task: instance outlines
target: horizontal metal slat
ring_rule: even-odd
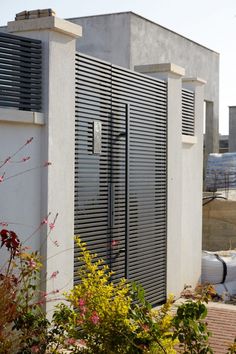
[[[26,45],[31,45],[37,47],[41,47],[41,41],[36,39],[28,38],[22,36],[14,35],[2,32],[0,34],[0,38],[2,39],[6,38],[8,41],[9,42],[16,43],[20,42],[25,44]]]
[[[39,106],[35,105],[28,103],[30,104],[22,104],[13,102],[9,102],[2,100],[0,100],[0,106],[3,107],[7,107],[16,108],[20,110],[36,111],[40,111],[41,109],[41,105]]]
[[[0,106],[5,107],[14,108],[22,110],[39,111],[41,110],[41,66],[42,56],[41,41],[28,39],[23,37],[0,33]]]
[[[41,55],[41,51],[24,50],[24,47],[20,48],[21,47],[11,47],[4,45],[3,46],[0,42],[0,51],[1,55],[4,54],[9,54],[7,55],[16,57],[18,56],[20,61],[24,60],[25,58],[29,58],[38,60],[38,59]]]
[[[77,189],[76,197],[77,205],[75,230],[79,231],[78,222],[81,226],[80,231],[84,239],[89,240],[89,247],[109,258],[109,254],[115,257],[110,259],[112,269],[119,271],[113,278],[117,280],[124,275],[125,259],[124,254],[116,258],[116,250],[106,250],[107,239],[119,239],[119,247],[125,247],[125,138],[118,135],[125,132],[126,103],[130,101],[130,125],[131,131],[130,142],[130,220],[131,262],[141,260],[134,255],[139,255],[144,262],[153,251],[154,260],[160,260],[159,251],[165,249],[166,219],[166,113],[167,106],[166,97],[166,82],[157,83],[156,79],[150,78],[115,67],[110,68],[106,63],[82,55],[82,58],[77,57],[77,78],[83,70],[82,80],[77,80],[76,103],[76,129],[76,175],[77,181],[75,185]],[[145,277],[147,272],[153,273],[153,264],[148,261],[145,265],[144,276],[139,276],[148,291],[149,298],[154,298],[154,291],[160,291],[155,297],[155,301],[162,301],[165,296],[165,270],[163,278],[156,274],[158,281],[150,287],[150,278]],[[112,236],[108,227],[100,226],[101,219],[105,219],[108,196],[105,190],[105,184],[111,181],[116,184],[114,205],[115,215],[115,225],[112,230]],[[98,157],[92,156],[93,142],[93,130],[92,121],[97,119],[102,120],[102,154]],[[91,178],[90,174],[94,174],[99,187],[99,194],[96,194],[96,184],[87,184]],[[139,182],[146,176],[150,184],[140,190]],[[83,204],[88,199],[94,197],[94,208]],[[137,248],[140,243],[145,254],[141,256]],[[98,81],[104,79],[108,84],[108,89]],[[109,69],[114,71],[111,75],[111,90],[109,84]],[[92,163],[97,164],[98,170],[91,167]],[[100,72],[96,73],[96,68],[102,68]],[[131,268],[136,272],[134,264]],[[93,187],[93,193],[88,192]],[[99,244],[95,245],[98,237]],[[135,238],[139,239],[138,245]],[[86,125],[86,120],[90,125]]]
[[[142,86],[132,85],[128,80],[128,83],[125,77],[124,80],[120,80],[118,81],[113,79],[112,83],[112,87],[114,90],[114,95],[116,95],[116,92],[122,92],[122,94],[126,94],[128,95],[133,92],[136,93],[137,96],[141,96],[149,100],[149,99],[154,101],[159,100],[163,102],[165,102],[166,95],[166,91],[160,90],[159,91],[157,86],[151,91],[149,87],[146,88]]]
[[[26,64],[31,64],[29,65],[35,64],[39,65],[41,64],[41,60],[40,56],[34,57],[23,56],[19,56],[19,55],[15,53],[7,54],[9,53],[4,53],[4,51],[0,51],[0,61],[4,59],[5,59],[9,61],[14,61],[19,65],[20,65],[24,66],[26,62]]]
[[[145,83],[151,86],[152,85],[154,86],[159,85],[163,87],[164,88],[166,88],[166,84],[164,81],[148,76],[135,72],[133,72],[128,69],[123,68],[112,65],[112,73],[113,77],[116,77],[121,76],[121,77],[125,76],[127,80],[132,81],[138,83],[142,82],[144,86]]]
[[[195,112],[194,111],[194,92],[190,91],[191,90],[182,89],[182,134],[193,136],[194,134],[195,117],[194,116]]]

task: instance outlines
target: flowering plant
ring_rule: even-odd
[[[0,221],[0,225],[4,228],[0,232],[0,247],[4,252],[3,260],[7,256],[5,264],[1,264],[0,273],[0,314],[0,353],[8,354],[19,353],[45,353],[49,337],[48,329],[49,325],[43,306],[47,298],[40,290],[42,282],[40,278],[41,264],[38,252],[32,252],[21,243],[16,233],[8,228],[10,223],[6,221]],[[52,164],[48,161],[38,166],[30,167],[24,167],[19,171],[12,174],[10,165],[26,165],[30,159],[30,156],[22,155],[23,151],[33,142],[33,136],[24,142],[19,148],[0,162],[0,171],[4,170],[0,174],[0,182],[1,188],[10,179],[30,172],[33,170],[43,168]],[[49,223],[49,214],[30,236],[24,241],[26,242],[35,235],[40,228],[45,224]],[[49,231],[46,237],[50,239],[50,233],[54,227],[57,215],[49,225]]]
[[[64,304],[60,304],[54,314],[54,325],[61,328],[60,334],[62,343],[64,335],[67,339],[64,342],[73,353],[77,353],[79,347],[80,352],[89,353],[127,353],[131,354],[146,353],[175,353],[174,346],[176,342],[172,340],[172,336],[170,331],[172,318],[169,313],[172,300],[168,301],[166,305],[159,311],[152,311],[151,306],[142,298],[143,292],[140,286],[129,284],[124,278],[114,284],[111,280],[112,273],[104,262],[95,255],[90,253],[83,242],[78,238],[76,240],[81,252],[80,260],[81,264],[79,271],[80,283],[76,285],[70,292],[66,294],[66,298],[72,306],[69,307]]]
[[[174,348],[179,339],[180,345],[186,352],[201,353],[213,353],[208,344],[208,336],[207,325],[203,321],[207,312],[206,308],[199,299],[196,303],[191,301],[179,307],[175,316],[170,315],[170,311],[173,300],[171,297],[158,311],[154,311],[145,299],[143,288],[135,283],[130,283],[123,279],[115,283],[111,281],[113,274],[103,260],[99,259],[88,251],[85,244],[77,237],[77,243],[81,251],[79,275],[80,283],[69,292],[65,296],[69,304],[63,303],[58,305],[53,315],[52,324],[47,319],[43,307],[48,295],[57,293],[58,289],[49,294],[40,291],[40,278],[41,262],[37,252],[31,252],[21,244],[17,234],[13,231],[7,229],[8,222],[0,222],[3,228],[0,232],[0,248],[5,248],[8,253],[8,260],[0,271],[0,353],[8,354],[21,353],[27,354],[34,353],[62,353],[64,349],[72,353],[102,354],[176,353]],[[48,225],[49,232],[43,242],[50,240],[54,246],[59,247],[57,240],[53,240],[50,235],[55,226],[58,214],[49,222],[50,212],[40,224],[34,233],[29,236],[26,241],[31,237],[44,225]],[[0,169],[11,163],[26,163],[31,156],[24,157],[16,161],[12,159],[34,139],[30,138],[13,154],[0,163]],[[42,165],[27,169],[15,175],[6,174],[6,169],[0,176],[1,184],[9,179],[37,168],[50,166],[51,162],[46,162]],[[206,301],[209,291],[204,292],[200,288],[201,298]],[[48,278],[54,280],[57,276],[59,271],[54,271]],[[229,349],[229,353],[235,353],[235,342]],[[114,239],[111,247],[118,247],[118,242]]]
[[[38,302],[38,294],[39,274],[41,266],[37,252],[30,252],[22,246],[15,232],[5,229],[0,231],[1,243],[1,247],[5,247],[8,252],[8,260],[1,270],[0,281],[0,295],[2,300],[0,303],[0,311],[2,315],[0,321],[0,353],[12,353],[19,352],[30,353],[37,348],[41,348],[37,352],[42,353],[45,351],[47,340],[47,332],[48,322],[41,306]]]

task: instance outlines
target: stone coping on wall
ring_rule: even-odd
[[[31,124],[38,125],[44,125],[45,121],[43,113],[38,112],[24,111],[17,110],[13,109],[0,108],[0,122],[11,123]]]
[[[182,143],[187,144],[193,145],[197,143],[197,138],[196,136],[182,135]]]
[[[173,74],[179,76],[184,76],[185,74],[185,69],[173,63],[161,63],[159,64],[152,64],[142,65],[138,65],[134,67],[134,70],[143,74],[160,73],[168,73]]]
[[[8,22],[7,29],[8,33],[21,32],[35,31],[44,30],[50,30],[63,33],[72,37],[77,38],[82,37],[82,27],[73,23],[53,16],[47,17],[23,20],[17,21],[12,21]]]

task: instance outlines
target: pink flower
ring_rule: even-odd
[[[24,162],[28,161],[30,158],[30,156],[26,157],[23,157],[21,161]]]
[[[38,353],[40,350],[41,349],[37,346],[35,345],[32,347],[31,348],[32,353]]]
[[[84,299],[80,298],[78,302],[78,304],[80,307],[85,305],[85,303],[86,303]]]
[[[4,222],[1,222],[1,224],[0,222],[1,226],[6,227],[8,226],[8,223]]]
[[[93,311],[92,316],[90,318],[91,322],[95,325],[99,323],[100,319],[96,311]]]
[[[85,315],[87,311],[87,310],[86,306],[81,306],[80,309],[82,315]]]
[[[66,338],[65,344],[70,345],[74,345],[76,343],[76,339],[74,338],[68,338],[67,340]]]
[[[32,136],[31,138],[26,141],[25,145],[26,145],[32,142],[33,138]]]
[[[29,268],[34,269],[35,268],[37,264],[36,263],[33,259],[30,259],[28,263]]]
[[[0,177],[0,182],[3,182],[4,181],[5,173],[1,176]]]
[[[49,226],[50,230],[53,230],[55,226],[55,224],[54,223],[50,223]]]
[[[51,274],[50,279],[55,278],[56,278],[59,273],[59,271],[55,271]]]
[[[78,343],[80,346],[84,346],[85,348],[86,344],[86,341],[82,339],[81,338],[78,342]]]
[[[46,300],[44,299],[42,300],[41,300],[35,303],[38,305],[42,305],[46,303]]]
[[[119,242],[118,240],[112,240],[111,245],[112,248],[116,246],[118,246]]]
[[[45,218],[44,218],[41,223],[42,224],[48,224],[48,220]]]
[[[57,212],[54,218],[53,223],[52,221],[49,225],[50,230],[53,230],[55,226],[56,221],[58,216],[58,214]]]
[[[78,301],[78,305],[82,316],[86,314],[85,313],[87,312],[87,307],[84,305],[86,305],[86,301],[84,299],[80,298]]]
[[[44,163],[44,167],[46,167],[50,165],[52,165],[52,163],[48,161],[45,161]]]
[[[48,220],[50,215],[51,215],[51,212],[49,212],[45,218],[41,221],[41,225],[46,224],[48,224]]]
[[[12,157],[7,157],[4,162],[4,164],[8,163],[11,158]]]

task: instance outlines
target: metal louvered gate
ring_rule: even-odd
[[[115,273],[114,280],[125,276],[130,279],[140,282],[144,286],[148,300],[154,305],[165,301],[166,293],[166,211],[167,177],[167,92],[166,83],[110,64],[78,53],[76,57],[76,136],[75,159],[75,234],[79,234],[91,250],[103,257]],[[77,259],[79,250],[75,249],[75,282],[78,281],[76,271],[79,265]]]

